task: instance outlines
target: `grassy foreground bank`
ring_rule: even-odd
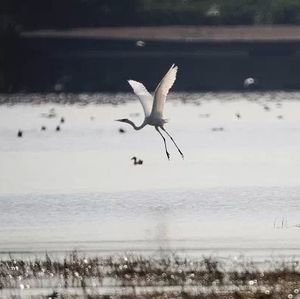
[[[180,258],[176,256],[145,257],[134,255],[99,257],[88,257],[79,255],[75,252],[64,258],[52,259],[46,254],[45,258],[30,260],[12,258],[0,261],[0,292],[1,298],[133,298],[289,298],[299,298],[300,280],[300,269],[298,260],[291,259],[283,261],[266,261],[262,263],[253,263],[240,258],[235,258],[228,260],[220,260],[208,257],[197,259]]]

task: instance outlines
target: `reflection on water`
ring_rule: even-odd
[[[142,122],[142,108],[132,95],[124,94],[109,95],[101,94],[1,95],[0,101],[6,105],[0,105],[0,250],[60,250],[77,248],[84,250],[154,250],[158,248],[194,250],[266,249],[279,248],[288,250],[299,249],[299,221],[298,217],[300,189],[299,173],[300,165],[300,110],[299,93],[218,93],[172,94],[166,105],[167,117],[171,117],[167,127],[184,151],[185,161],[181,158],[170,141],[171,162],[166,159],[161,138],[151,126],[137,132],[113,120],[128,117],[138,124]],[[143,165],[132,166],[131,156],[137,156],[144,161]],[[15,136],[20,128],[23,132],[22,139]],[[58,133],[55,129],[58,124],[62,127]]]

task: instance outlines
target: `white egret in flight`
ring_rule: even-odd
[[[160,82],[157,87],[154,93],[154,97],[150,94],[142,83],[132,80],[128,80],[128,82],[132,87],[134,92],[138,97],[142,105],[145,114],[145,118],[143,122],[140,126],[136,126],[131,120],[127,119],[120,119],[116,121],[118,121],[126,123],[132,126],[136,130],[140,130],[147,125],[154,126],[156,130],[160,135],[163,139],[166,154],[169,160],[170,155],[167,149],[166,139],[165,138],[160,130],[160,129],[165,132],[174,144],[181,155],[183,159],[185,157],[170,134],[166,130],[163,125],[168,121],[163,118],[163,114],[164,106],[168,92],[174,83],[176,79],[176,75],[178,67],[173,64],[166,74]]]

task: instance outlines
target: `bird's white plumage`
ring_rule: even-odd
[[[151,94],[147,91],[146,87],[141,83],[133,80],[128,80],[128,82],[132,88],[134,92],[138,97],[143,107],[145,115],[145,117],[148,117],[150,115],[153,102],[153,98]]]
[[[169,70],[160,82],[157,87],[155,91],[154,99],[151,113],[151,117],[155,118],[155,119],[159,118],[162,119],[163,117],[163,110],[167,95],[170,89],[173,85],[176,79],[176,75],[177,73],[178,67],[173,64]]]
[[[176,79],[178,67],[173,64],[166,74],[160,82],[155,90],[154,99],[142,83],[132,80],[128,80],[128,82],[132,87],[134,92],[138,97],[143,107],[145,114],[145,118],[142,124],[138,126],[135,123],[128,119],[120,119],[116,121],[118,121],[129,124],[136,130],[140,130],[147,125],[154,126],[156,130],[160,135],[164,141],[164,145],[167,157],[170,158],[165,137],[160,130],[164,131],[171,140],[175,146],[183,159],[184,155],[176,143],[173,138],[167,131],[164,127],[166,121],[163,117],[163,113],[164,105],[168,93],[170,89],[173,85]]]

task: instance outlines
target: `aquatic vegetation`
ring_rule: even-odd
[[[203,257],[199,259],[191,259],[179,257],[175,255],[145,257],[136,255],[112,256],[105,257],[99,256],[93,256],[89,257],[73,252],[67,256],[54,260],[48,255],[41,259],[25,260],[12,258],[0,261],[0,292],[1,298],[27,298],[30,294],[30,298],[88,298],[92,299],[101,298],[226,298],[298,298],[300,275],[299,261],[295,260],[283,261],[271,261],[260,264],[243,260],[224,260],[208,257]]]

